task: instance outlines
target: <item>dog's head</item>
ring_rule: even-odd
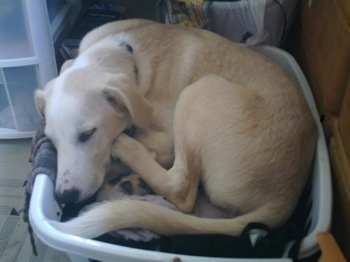
[[[151,107],[137,88],[133,62],[125,56],[125,51],[121,50],[119,55],[117,51],[105,59],[101,59],[105,53],[101,53],[98,59],[93,60],[94,56],[78,58],[74,61],[66,62],[60,75],[55,79],[48,83],[44,90],[38,90],[35,94],[35,103],[40,114],[46,121],[45,134],[51,139],[58,152],[57,174],[55,190],[57,200],[63,203],[73,203],[82,201],[93,195],[102,184],[111,163],[111,151],[114,140],[129,126],[133,124],[141,129],[146,128],[151,116]],[[116,60],[109,64],[111,58]],[[109,69],[113,66],[113,70]]]

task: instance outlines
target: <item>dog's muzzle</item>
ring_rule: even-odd
[[[80,192],[78,189],[74,188],[66,190],[64,190],[61,192],[55,192],[55,198],[58,203],[65,204],[73,204],[77,202],[79,198],[80,194]]]

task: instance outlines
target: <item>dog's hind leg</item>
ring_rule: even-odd
[[[230,83],[219,77],[211,75],[204,78],[185,88],[180,96],[175,109],[173,122],[174,144],[175,158],[173,166],[168,170],[164,169],[151,157],[149,152],[141,143],[134,139],[122,134],[117,140],[112,151],[113,157],[119,158],[122,162],[131,168],[135,173],[139,174],[152,189],[156,193],[163,196],[178,207],[181,211],[189,212],[193,209],[196,199],[199,184],[203,175],[214,168],[208,169],[208,163],[202,163],[202,157],[209,154],[203,154],[215,148],[212,158],[204,160],[211,163],[222,154],[229,155],[230,152],[221,149],[221,147],[226,147],[228,140],[221,138],[217,139],[218,128],[225,133],[221,136],[226,137],[225,130],[229,130],[226,124],[220,127],[220,122],[226,123],[226,121],[212,121],[219,116],[215,113],[219,106],[219,109],[231,112],[226,106],[227,103],[239,104],[239,101],[234,102],[226,95],[233,92],[239,97],[238,91],[241,89],[235,90]],[[223,165],[220,172],[225,174],[233,172],[231,170],[223,170],[228,165]],[[226,104],[222,106],[223,102],[222,97],[226,97]],[[209,98],[207,92],[210,91],[211,93]],[[202,171],[203,165],[207,167]],[[215,201],[220,205],[220,201]],[[219,159],[218,162],[223,161]]]
[[[275,159],[274,154],[275,150],[265,142],[268,136],[264,122],[266,110],[266,104],[260,94],[230,82],[218,76],[212,75],[207,75],[184,89],[177,102],[174,114],[173,125],[175,158],[173,167],[167,171],[163,168],[149,155],[148,151],[142,144],[131,138],[122,136],[118,139],[114,148],[115,156],[119,158],[136,173],[140,175],[155,192],[163,196],[183,211],[188,212],[192,210],[197,196],[198,184],[202,181],[206,192],[212,203],[225,208],[238,208],[243,212],[247,212],[256,208],[260,203],[264,203],[263,196],[270,181],[267,177],[259,185],[256,181],[256,169],[259,173],[270,172],[272,168],[266,168],[266,162],[270,159]],[[258,153],[264,150],[264,154]],[[266,139],[259,139],[264,136]]]
[[[196,120],[201,112],[190,109],[197,106],[200,107],[197,103],[201,103],[202,99],[195,99],[198,95],[198,87],[205,84],[199,80],[196,84],[187,87],[184,96],[180,96],[175,110],[173,126],[175,159],[172,167],[168,170],[162,167],[150,154],[143,144],[134,139],[123,134],[119,136],[112,150],[112,156],[118,158],[142,178],[152,189],[155,193],[163,196],[184,212],[188,212],[192,211],[196,200],[198,188],[201,179],[202,165],[200,157],[201,139],[200,135],[203,128],[203,123],[198,123]]]

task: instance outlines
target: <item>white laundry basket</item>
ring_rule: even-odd
[[[120,246],[74,236],[59,231],[50,225],[50,220],[58,220],[55,207],[54,192],[53,184],[45,174],[41,174],[36,178],[29,211],[30,220],[36,234],[42,241],[53,248],[60,250],[68,254],[72,261],[87,261],[91,258],[104,261],[172,261],[176,258],[186,261],[248,261],[247,259],[233,259],[190,256],[144,250]],[[283,66],[292,77],[296,80],[303,92],[312,111],[313,116],[317,121],[319,135],[316,152],[314,160],[312,176],[312,190],[311,194],[312,204],[309,219],[306,224],[311,223],[306,237],[302,241],[299,253],[299,258],[304,258],[313,254],[318,251],[318,247],[316,239],[317,232],[324,231],[328,231],[331,223],[331,206],[332,200],[330,167],[328,157],[327,148],[323,131],[318,119],[318,114],[313,97],[305,78],[299,67],[291,56],[285,52],[279,49],[271,47],[256,47],[258,51],[268,56]],[[288,257],[278,259],[249,259],[249,261],[291,261]]]

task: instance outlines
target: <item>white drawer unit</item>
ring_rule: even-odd
[[[0,3],[0,139],[21,138],[32,136],[40,120],[35,108],[33,97],[34,90],[38,88],[42,88],[48,81],[57,75],[56,66],[47,9],[45,0],[1,0]]]

